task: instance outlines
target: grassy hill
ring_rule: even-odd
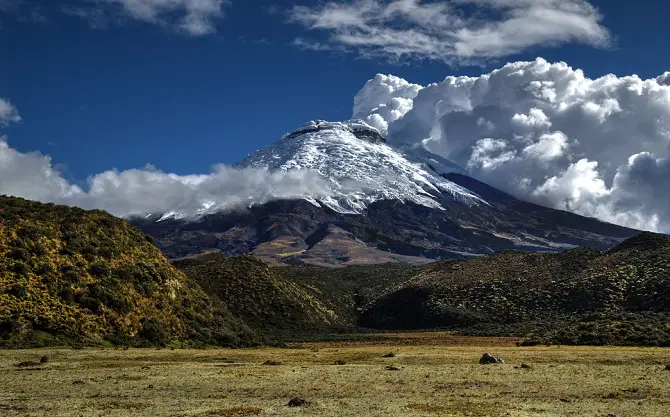
[[[468,335],[525,337],[538,342],[599,345],[608,344],[670,346],[670,239],[660,235],[643,233],[608,251],[589,248],[580,248],[557,254],[547,254],[506,251],[472,259],[442,262],[419,266],[390,264],[327,268],[297,266],[271,267],[248,256],[226,258],[218,253],[174,262],[211,295],[221,298],[234,315],[241,318],[252,327],[272,336],[306,336],[344,330],[418,330],[445,329]]]
[[[238,346],[256,343],[257,337],[219,301],[208,297],[200,287],[171,265],[162,254],[141,231],[128,223],[101,211],[85,211],[80,209],[32,202],[17,198],[0,196],[0,345],[5,346],[40,346],[69,343],[91,345],[110,343],[164,345],[170,343],[182,343]]]
[[[226,257],[220,254],[210,254],[202,256],[175,261],[174,265],[183,271],[209,294],[222,300],[234,315],[243,319],[249,326],[262,332],[274,335],[297,335],[335,329],[344,325],[343,319],[321,301],[305,287],[283,278],[280,269],[271,268],[263,262],[249,256]]]
[[[618,344],[670,346],[670,239],[660,235],[643,233],[608,251],[582,248],[558,254],[540,254],[506,251],[475,259],[437,263],[426,267],[400,287],[381,297],[360,317],[359,324],[368,327],[390,329],[414,329],[437,328],[456,329],[471,334],[527,336],[539,340],[570,344]]]
[[[420,266],[394,263],[385,263],[387,264],[350,266],[343,268],[325,268],[302,266],[290,266],[273,268],[284,280],[295,283],[303,288],[337,314],[340,318],[353,327],[355,326],[362,311],[366,310],[380,297],[400,287],[407,281],[425,268]]]

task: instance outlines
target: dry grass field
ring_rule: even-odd
[[[288,349],[273,348],[230,350],[63,349],[0,351],[0,416],[62,415],[67,416],[444,416],[670,416],[670,371],[664,369],[670,362],[670,350],[657,348],[517,347],[512,339],[464,338],[437,333],[388,335],[367,340],[294,344]],[[478,360],[485,351],[502,356],[506,365],[479,365]],[[18,362],[38,360],[47,354],[50,360],[42,366],[17,367]],[[303,406],[291,407],[287,405],[292,397],[301,397],[307,401]]]

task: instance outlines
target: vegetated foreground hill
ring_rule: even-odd
[[[348,330],[415,330],[446,329],[469,335],[523,337],[539,342],[600,345],[607,344],[670,346],[670,238],[644,232],[608,251],[589,248],[580,248],[557,254],[537,254],[514,251],[506,251],[473,259],[442,262],[418,266],[395,264],[356,266],[341,268],[320,268],[300,266],[269,267],[247,256],[227,258],[218,253],[174,263],[210,293],[222,299],[234,314],[253,327],[274,336],[309,336],[315,333]]]
[[[580,248],[557,254],[536,254],[506,251],[471,260],[436,263],[426,267],[403,285],[381,297],[360,316],[359,324],[367,327],[390,329],[417,329],[436,328],[457,329],[469,334],[526,336],[537,340],[569,344],[618,344],[670,346],[670,239],[657,234],[643,233],[604,253],[596,249]]]
[[[0,346],[36,346],[68,343],[92,345],[104,343],[161,345],[173,342],[235,346],[256,343],[256,336],[218,301],[207,296],[200,287],[171,265],[162,254],[140,230],[122,220],[100,211],[86,211],[74,208],[31,202],[22,199],[0,196]]]
[[[288,335],[292,336],[332,330],[346,326],[345,320],[314,296],[308,287],[297,284],[283,278],[280,271],[250,256],[238,256],[229,258],[217,253],[176,261],[173,263],[202,287],[209,295],[217,297],[224,302],[232,314],[242,319],[247,324],[258,331],[274,335]]]

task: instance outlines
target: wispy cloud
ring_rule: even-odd
[[[167,28],[176,32],[191,36],[201,36],[216,33],[216,21],[224,17],[224,10],[229,4],[229,0],[87,0],[86,4],[72,5],[65,5],[62,9],[64,13],[86,19],[93,28],[99,29],[104,28],[112,24],[119,24],[129,20],[135,20],[157,25]]]
[[[21,116],[16,108],[8,99],[0,98],[0,127],[7,126],[11,122],[17,122],[21,121]]]
[[[410,58],[443,61],[451,64],[470,63],[511,55],[533,47],[575,42],[596,46],[607,46],[610,41],[610,33],[601,23],[602,18],[597,9],[585,0],[460,0],[427,2],[420,0],[338,0],[311,6],[295,6],[287,11],[289,22],[297,23],[312,31],[321,31],[327,35],[327,41],[300,39],[296,41],[297,46],[319,45],[318,50],[334,49],[354,51],[365,57],[381,57],[392,60]]]
[[[8,14],[14,19],[20,22],[37,23],[41,23],[50,21],[43,6],[39,2],[32,0],[0,0],[0,13]]]

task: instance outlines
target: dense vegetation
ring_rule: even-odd
[[[277,267],[273,268],[284,280],[292,282],[302,287],[316,298],[320,300],[332,310],[347,323],[354,326],[362,312],[368,308],[380,297],[401,286],[425,267],[393,263],[388,264],[352,266],[341,268],[321,268],[298,266]]]
[[[343,326],[343,321],[336,313],[328,308],[305,288],[281,277],[281,271],[270,267],[266,264],[249,256],[226,257],[220,254],[209,254],[201,257],[175,261],[174,264],[200,285],[209,294],[222,300],[234,315],[243,319],[245,323],[261,332],[275,336],[281,335],[292,336],[323,331],[331,331]]]
[[[470,260],[437,263],[426,267],[399,289],[387,293],[360,317],[360,324],[369,327],[391,329],[414,329],[437,328],[455,329],[469,334],[526,336],[536,340],[568,344],[609,344],[670,346],[670,239],[660,235],[643,233],[606,252],[582,247],[559,254],[537,254],[508,251]]]
[[[0,196],[0,344],[7,346],[39,346],[59,344],[139,344],[162,345],[173,343],[207,344],[235,346],[256,343],[256,337],[248,328],[230,314],[222,303],[207,296],[202,289],[169,264],[161,253],[139,229],[102,211],[85,211],[80,209],[32,202],[17,198]]]

